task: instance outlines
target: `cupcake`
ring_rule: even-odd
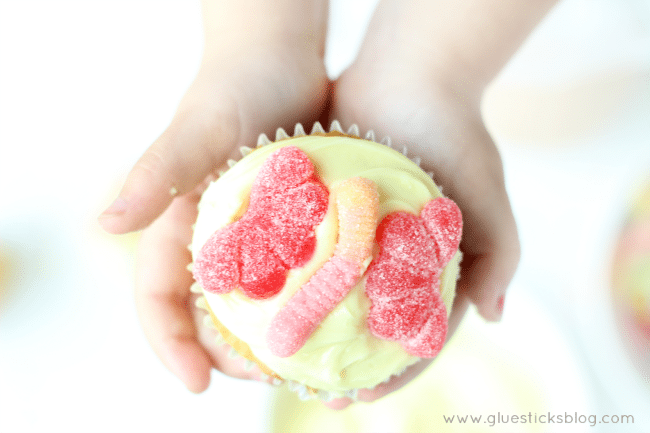
[[[308,136],[299,124],[291,138],[280,128],[273,143],[262,134],[255,149],[242,148],[243,159],[229,162],[230,168],[206,189],[201,199],[192,242],[194,290],[203,294],[198,304],[209,312],[207,322],[236,353],[279,383],[286,381],[303,398],[329,399],[345,396],[354,398],[358,389],[376,387],[421,359],[437,357],[445,341],[448,317],[454,297],[461,255],[458,249],[462,228],[461,213],[454,202],[444,197],[430,175],[420,169],[418,159],[392,149],[388,138],[376,143],[372,130],[361,139],[356,125],[344,133],[337,121],[327,133],[317,122]]]
[[[642,187],[638,196],[634,201],[631,209],[620,234],[613,259],[611,276],[613,301],[622,337],[628,349],[631,356],[645,377],[650,377],[650,182],[646,182]]]

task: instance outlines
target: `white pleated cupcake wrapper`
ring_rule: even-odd
[[[293,136],[291,136],[282,128],[277,129],[275,135],[275,140],[270,140],[266,134],[260,134],[257,141],[257,147],[261,147],[285,139],[309,135],[327,134],[327,131],[323,127],[320,122],[315,122],[309,134],[306,133],[302,124],[298,123],[295,125]],[[338,120],[333,120],[330,126],[329,132],[335,132],[379,143],[393,149],[393,146],[390,137],[386,136],[380,140],[376,139],[375,131],[371,130],[367,131],[365,135],[361,136],[358,125],[354,124],[345,131]],[[241,146],[240,151],[243,158],[255,149],[247,146]],[[408,158],[420,167],[421,158],[418,156]],[[408,149],[404,146],[400,149],[394,149],[401,152],[403,155],[408,157]],[[230,158],[227,162],[229,168],[233,167],[238,161]],[[433,179],[433,172],[426,173]],[[219,172],[220,175],[225,172]]]
[[[318,390],[292,380],[284,380],[261,373],[261,379],[276,386],[287,384],[288,389],[297,394],[300,400],[305,401],[315,399],[319,399],[326,402],[336,398],[348,397],[354,401],[358,400],[358,389],[352,389],[345,392]],[[421,158],[418,156],[408,157],[408,149],[404,146],[400,149],[394,149],[390,137],[384,137],[380,140],[376,139],[375,131],[369,129],[362,138],[358,125],[354,124],[344,131],[339,121],[335,120],[330,124],[329,133],[335,132],[375,142],[381,144],[398,151],[420,167]],[[304,126],[298,122],[295,126],[293,136],[290,136],[282,127],[276,130],[274,141],[270,140],[266,134],[260,134],[257,141],[257,148],[282,140],[302,136],[328,134],[319,121],[315,122],[309,134],[305,132]],[[204,325],[215,331],[217,344],[222,345],[228,345],[215,326],[209,314],[204,317]],[[242,356],[231,346],[228,355],[232,359],[242,359],[246,370],[251,370],[256,364],[252,361]],[[196,301],[197,308],[210,312],[205,296],[200,296]],[[255,149],[244,145],[239,149],[243,158]],[[193,293],[202,295],[203,290],[198,283],[194,283],[190,289]],[[230,169],[239,162],[230,158],[226,163]],[[382,383],[386,383],[394,377],[401,375],[405,370],[389,377]],[[186,268],[191,272],[193,267],[191,262]],[[427,171],[427,175],[433,179],[433,173]],[[225,170],[218,174],[223,176]],[[439,190],[443,190],[438,184]],[[192,250],[190,245],[188,249]]]

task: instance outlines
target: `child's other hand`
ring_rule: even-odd
[[[182,100],[170,125],[140,158],[128,176],[117,200],[100,218],[100,225],[111,234],[143,229],[136,264],[136,304],[144,331],[150,343],[165,365],[195,393],[208,388],[212,366],[233,377],[259,378],[259,370],[246,371],[241,360],[230,360],[222,348],[214,344],[214,334],[198,323],[204,314],[196,310],[189,288],[194,280],[185,267],[192,261],[188,250],[197,213],[196,205],[206,183],[228,158],[239,158],[239,148],[255,142],[260,131],[272,134],[279,125],[291,129],[296,122],[310,124],[318,118],[325,106],[328,84],[323,59],[327,5],[320,1],[280,1],[246,0],[230,3],[205,0],[204,5],[206,40],[204,56],[199,73]]]
[[[356,62],[336,82],[332,116],[345,125],[356,122],[362,131],[373,129],[378,139],[387,135],[398,150],[406,145],[410,155],[419,156],[423,170],[433,172],[436,183],[443,186],[443,193],[458,204],[463,214],[462,269],[450,318],[448,338],[453,334],[471,301],[486,320],[496,321],[501,318],[506,290],[519,262],[520,247],[515,222],[505,188],[502,164],[499,154],[482,121],[480,103],[483,90],[534,25],[554,1],[550,0],[534,5],[511,1],[465,0],[458,2],[432,2],[428,0],[381,0],[375,13]],[[423,360],[389,382],[374,389],[359,391],[359,400],[372,401],[398,389],[420,374],[432,360]],[[327,403],[332,408],[342,408],[352,403],[348,398]]]

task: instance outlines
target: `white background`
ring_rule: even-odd
[[[229,379],[214,373],[212,386],[204,395],[191,395],[159,362],[143,338],[132,300],[133,236],[112,237],[100,231],[95,217],[109,204],[134,161],[168,124],[179,100],[197,70],[203,42],[197,1],[1,1],[0,6],[0,357],[0,432],[81,431],[266,431],[273,396],[266,386]],[[489,331],[536,369],[534,373],[549,384],[545,392],[558,401],[572,401],[588,414],[633,414],[637,424],[612,430],[600,427],[557,431],[649,431],[650,385],[632,367],[620,344],[609,310],[608,267],[612,248],[632,192],[650,173],[650,6],[647,1],[565,0],[549,15],[490,89],[485,100],[485,120],[502,152],[508,185],[520,230],[523,249],[522,262],[510,292],[502,325]],[[334,77],[351,61],[374,3],[370,0],[346,3],[341,0],[332,3],[332,22],[327,63]]]

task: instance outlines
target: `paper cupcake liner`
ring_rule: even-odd
[[[293,136],[291,136],[282,128],[277,128],[275,135],[275,140],[269,139],[267,135],[263,133],[258,136],[256,147],[260,147],[287,139],[310,135],[341,135],[375,142],[394,149],[390,137],[386,136],[377,141],[374,130],[368,130],[362,137],[358,125],[352,124],[345,132],[338,120],[332,121],[328,132],[324,129],[320,122],[315,122],[309,134],[306,133],[302,123],[297,123],[294,128]],[[403,146],[399,151],[406,156],[420,168],[421,158],[418,156],[409,157],[407,147]],[[242,157],[245,157],[255,149],[247,146],[243,146],[239,149]],[[227,162],[228,167],[231,168],[240,161],[232,159],[228,159]],[[433,178],[433,172],[426,172],[429,177]],[[223,175],[226,171],[220,171],[219,176]]]
[[[194,283],[191,287],[192,292],[201,295],[196,302],[196,306],[208,313],[204,318],[204,325],[215,331],[217,344],[228,345],[230,349],[228,356],[233,359],[242,358],[248,371],[256,365],[262,372],[262,380],[276,386],[286,384],[288,389],[297,394],[300,400],[304,401],[318,399],[326,402],[338,398],[349,398],[354,401],[358,400],[359,388],[353,388],[344,392],[319,389],[288,379],[283,378],[255,357],[248,345],[233,334],[220,322],[211,310],[202,289],[198,283]],[[266,134],[259,134],[256,145],[256,149],[262,147],[280,141],[308,135],[333,136],[339,135],[357,139],[367,140],[383,145],[399,152],[420,167],[421,160],[420,156],[408,156],[408,147],[404,146],[400,149],[395,149],[390,137],[386,136],[378,140],[374,131],[369,129],[362,137],[358,125],[353,124],[345,131],[338,120],[333,120],[327,132],[319,122],[315,122],[309,134],[307,134],[302,124],[296,123],[292,137],[282,128],[278,128],[275,133],[275,140],[271,140]],[[242,146],[239,150],[242,158],[254,151],[255,149],[247,146]],[[405,369],[400,372],[390,376],[376,386],[383,384],[404,373]],[[227,164],[229,169],[235,166],[240,160],[228,159]],[[433,172],[425,172],[430,178],[435,182]],[[226,170],[219,172],[219,177],[225,174]],[[188,270],[192,271],[192,264],[188,264]],[[437,188],[442,192],[442,187],[436,183]]]

